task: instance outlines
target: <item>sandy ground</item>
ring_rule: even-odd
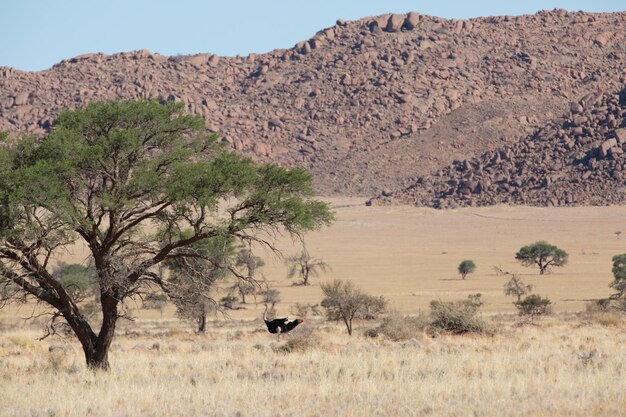
[[[626,230],[626,207],[537,208],[533,207],[507,207],[471,208],[443,211],[405,206],[387,207],[365,207],[359,199],[331,199],[338,220],[332,227],[307,235],[307,246],[312,255],[322,258],[332,266],[332,272],[313,280],[314,284],[333,278],[352,280],[368,292],[387,296],[395,308],[408,313],[426,309],[432,299],[459,299],[476,292],[482,293],[485,300],[485,311],[513,311],[512,299],[503,295],[503,285],[507,279],[496,275],[493,266],[500,266],[503,270],[520,274],[526,282],[535,285],[535,292],[551,298],[557,311],[574,311],[583,309],[587,300],[606,297],[612,292],[608,285],[612,281],[611,260],[613,255],[626,252],[626,236],[619,240],[614,231]],[[537,270],[521,266],[513,257],[522,246],[538,240],[546,240],[567,251],[571,257],[568,264],[549,275],[540,276]],[[269,279],[275,280],[286,302],[318,302],[322,296],[319,287],[292,287],[285,279],[285,267],[271,260],[265,270]],[[476,272],[462,281],[455,270],[463,259],[473,259],[477,266]]]
[[[278,257],[262,250],[257,253],[267,261],[262,273],[281,292],[282,302],[277,306],[279,315],[287,315],[293,303],[319,303],[322,294],[318,283],[336,278],[351,280],[368,292],[389,298],[392,308],[409,313],[428,309],[429,302],[434,299],[452,300],[466,298],[468,294],[479,292],[483,294],[485,312],[513,312],[512,298],[503,295],[504,277],[495,275],[493,267],[498,265],[504,270],[520,274],[525,281],[535,286],[535,292],[550,298],[556,311],[581,311],[588,300],[606,297],[611,293],[611,259],[613,255],[626,252],[626,236],[618,240],[615,231],[626,231],[626,207],[537,208],[500,206],[485,208],[471,208],[443,211],[405,206],[383,207],[366,207],[360,198],[329,199],[336,214],[336,221],[331,227],[306,235],[307,246],[311,255],[325,260],[333,270],[312,280],[313,285],[306,287],[292,285],[294,281],[286,279],[287,267]],[[540,276],[535,269],[524,267],[515,261],[514,255],[519,248],[538,240],[546,240],[570,253],[570,262],[564,267],[555,269],[553,274]],[[473,259],[477,266],[476,272],[461,280],[455,269],[463,259]],[[250,305],[244,310],[229,313],[233,318],[258,317],[263,305]],[[282,237],[278,245],[286,256],[296,253],[298,249],[290,238]],[[71,262],[85,260],[85,252],[68,253],[64,260]],[[15,315],[14,309],[0,311],[0,318]],[[31,313],[23,308],[20,315]],[[171,316],[171,307],[164,315]]]

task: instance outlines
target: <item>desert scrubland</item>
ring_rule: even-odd
[[[32,314],[31,306],[0,310],[0,408],[3,416],[279,416],[446,415],[517,416],[564,416],[619,415],[624,410],[624,321],[620,313],[590,314],[584,312],[587,301],[610,295],[611,256],[623,252],[623,242],[613,233],[621,229],[622,207],[582,208],[556,208],[496,207],[439,211],[410,207],[365,207],[358,199],[333,199],[337,220],[333,226],[307,236],[309,252],[327,261],[333,269],[307,287],[295,286],[286,277],[286,266],[276,257],[268,257],[264,274],[281,293],[283,301],[277,305],[278,315],[287,315],[293,303],[318,303],[322,297],[318,284],[331,278],[350,279],[369,293],[388,297],[391,307],[407,314],[427,314],[430,299],[459,300],[473,292],[484,294],[483,318],[496,332],[492,335],[443,335],[433,338],[429,332],[416,332],[412,338],[398,342],[363,335],[378,323],[360,320],[350,338],[343,327],[314,316],[281,341],[266,332],[261,318],[261,304],[213,318],[205,335],[195,334],[191,325],[175,318],[171,307],[164,312],[134,310],[135,322],[121,324],[111,351],[111,372],[93,372],[86,368],[79,344],[72,338],[50,337],[40,342],[42,319],[26,322],[20,318]],[[522,325],[509,298],[501,292],[505,279],[492,271],[495,264],[535,285],[535,292],[552,299],[556,314]],[[541,239],[547,240],[570,252],[570,263],[549,275],[539,276],[535,270],[517,265],[513,254],[523,245]],[[455,269],[461,259],[474,259],[477,271],[461,281]],[[286,254],[296,250],[289,239],[280,242]],[[80,259],[80,254],[73,254],[68,260]]]

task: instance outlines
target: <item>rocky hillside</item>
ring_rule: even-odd
[[[314,173],[318,190],[324,194],[368,195],[409,186],[420,177],[455,161],[518,142],[556,116],[567,103],[592,92],[617,90],[621,84],[626,60],[626,13],[594,14],[556,10],[524,16],[449,20],[414,13],[382,16],[350,22],[341,21],[287,50],[278,50],[265,54],[231,58],[206,55],[166,57],[143,50],[112,55],[90,54],[63,61],[49,70],[33,73],[0,67],[0,129],[43,134],[62,108],[80,106],[90,101],[123,98],[163,98],[183,101],[191,112],[203,115],[208,129],[218,132],[237,150],[263,160],[271,160],[287,166],[306,166]]]
[[[404,190],[393,193],[387,193],[371,200],[369,204],[403,203],[440,208],[493,205],[501,203],[546,206],[573,205],[603,205],[624,203],[626,199],[626,159],[624,153],[626,149],[626,88],[616,94],[591,93],[571,104],[567,114],[550,122],[543,128],[519,142],[494,151],[488,151],[478,157],[459,160],[431,175],[419,178],[416,183]]]

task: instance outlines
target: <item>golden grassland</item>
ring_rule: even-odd
[[[376,323],[360,322],[351,339],[341,326],[310,319],[284,342],[267,333],[261,320],[262,306],[251,304],[209,324],[207,335],[197,335],[189,325],[174,318],[171,306],[163,315],[155,311],[138,311],[136,321],[120,325],[110,356],[112,371],[95,374],[86,369],[80,347],[70,338],[35,339],[42,335],[40,319],[27,324],[20,318],[31,314],[30,306],[0,310],[0,416],[467,416],[572,416],[623,415],[626,404],[625,319],[617,313],[576,314],[588,301],[610,295],[611,256],[626,252],[625,237],[619,240],[616,231],[626,230],[626,207],[564,208],[491,207],[441,211],[408,207],[365,207],[356,199],[331,199],[338,218],[334,226],[306,236],[309,253],[330,263],[332,271],[314,280],[312,287],[293,286],[280,259],[261,252],[266,259],[265,276],[281,292],[282,302],[277,305],[278,315],[286,315],[294,302],[318,304],[322,297],[318,282],[334,278],[351,280],[371,294],[387,296],[392,308],[411,314],[426,312],[431,299],[465,299],[469,293],[483,293],[485,319],[497,330],[494,336],[444,336],[434,339],[420,333],[403,342],[366,338],[362,333]],[[510,299],[501,292],[506,279],[493,273],[494,264],[510,272],[521,273],[524,280],[535,285],[535,292],[552,299],[557,315],[540,320],[538,324],[520,326]],[[545,277],[514,262],[514,253],[523,245],[544,239],[570,252],[570,263]],[[455,269],[463,259],[473,259],[478,267],[476,273],[461,281]],[[290,239],[281,237],[279,245],[287,255],[297,251]],[[70,262],[82,261],[86,255],[77,250],[63,259]],[[294,342],[301,350],[287,351],[286,344]]]
[[[94,373],[86,369],[79,346],[70,339],[37,341],[38,331],[26,329],[5,330],[0,337],[0,409],[3,416],[357,416],[576,416],[623,415],[626,404],[626,354],[623,348],[626,338],[622,317],[614,318],[609,323],[561,314],[541,320],[539,325],[517,326],[513,316],[494,316],[487,320],[499,329],[495,336],[444,336],[434,339],[421,334],[402,342],[365,338],[362,331],[375,323],[361,323],[351,339],[341,327],[314,320],[308,321],[284,341],[277,342],[274,336],[266,333],[260,320],[214,322],[206,335],[198,335],[176,320],[141,320],[120,329],[111,353],[112,370],[108,373]],[[304,339],[301,349],[289,352],[281,348],[287,343]]]

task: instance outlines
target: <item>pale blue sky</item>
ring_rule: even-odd
[[[503,0],[477,1],[327,0],[298,1],[294,0],[240,1],[148,0],[0,0],[0,66],[10,66],[25,70],[43,70],[64,59],[90,52],[112,53],[140,49],[146,49],[166,55],[187,54],[207,52],[223,55],[246,55],[251,52],[263,53],[273,49],[290,47],[300,40],[307,39],[320,29],[333,25],[338,18],[349,20],[391,12],[403,12],[412,11],[449,18],[466,18],[480,16],[530,14],[542,9],[564,8],[573,11],[626,11],[626,0],[548,1],[529,0],[512,2]]]

